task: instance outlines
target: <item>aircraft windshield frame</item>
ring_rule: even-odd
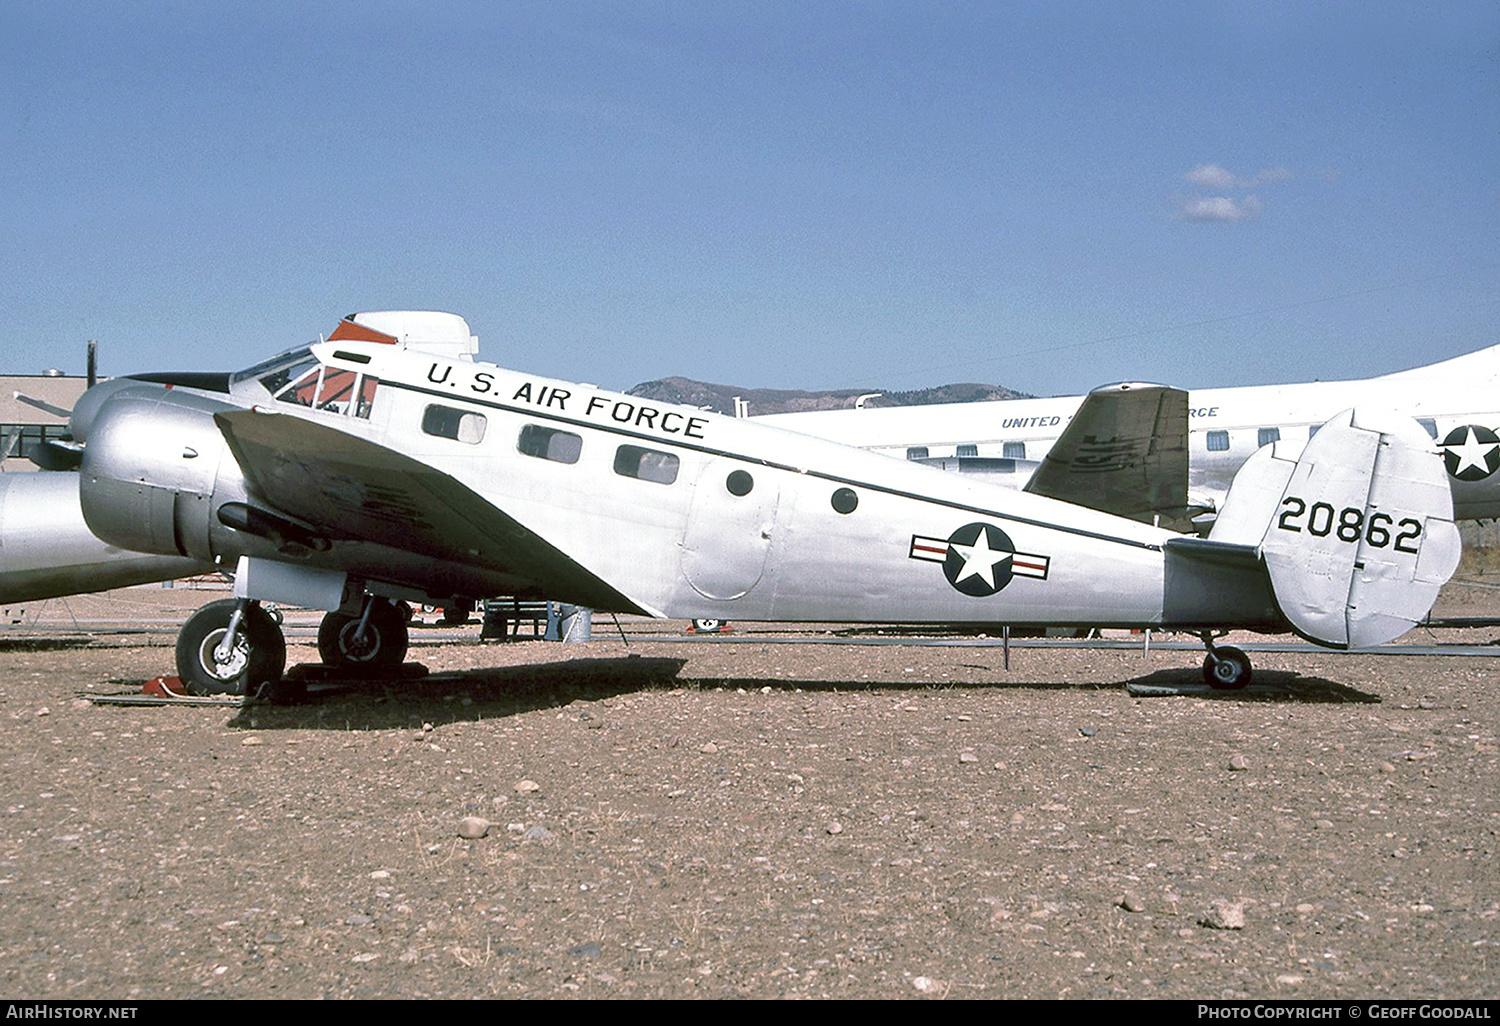
[[[247,380],[259,378],[284,365],[290,367],[311,357],[311,343],[301,346],[293,347],[231,375],[231,384],[236,384]]]

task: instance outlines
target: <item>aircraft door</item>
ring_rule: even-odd
[[[708,461],[696,481],[682,548],[682,566],[685,577],[694,589],[707,598],[728,600],[741,597],[752,589],[764,573],[777,511],[779,491],[772,471],[736,460],[718,458]]]

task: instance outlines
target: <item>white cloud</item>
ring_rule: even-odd
[[[1182,219],[1193,222],[1222,223],[1240,223],[1255,219],[1261,213],[1262,205],[1255,196],[1251,195],[1238,200],[1226,196],[1190,197],[1179,201],[1179,214]]]
[[[1192,184],[1206,188],[1225,189],[1234,187],[1237,183],[1237,178],[1232,172],[1218,165],[1210,164],[1201,164],[1184,175],[1185,179]]]
[[[1184,175],[1184,179],[1193,184],[1204,188],[1224,190],[1238,188],[1245,189],[1289,180],[1295,177],[1291,171],[1283,167],[1266,168],[1262,169],[1252,176],[1242,177],[1222,166],[1215,164],[1200,164]]]
[[[1295,174],[1283,166],[1263,168],[1252,175],[1243,176],[1219,164],[1202,163],[1183,175],[1184,180],[1204,191],[1216,194],[1173,197],[1177,220],[1198,223],[1242,223],[1254,220],[1262,213],[1263,203],[1249,190],[1294,179]],[[1245,193],[1241,196],[1225,195],[1236,192]]]

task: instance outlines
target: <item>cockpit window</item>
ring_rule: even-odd
[[[285,351],[231,375],[231,382],[235,383],[252,379],[263,379],[269,376],[271,372],[279,368],[289,369],[308,365],[312,358],[309,347],[303,346]],[[284,375],[279,381],[283,386],[288,380]]]
[[[378,386],[378,379],[369,375],[312,361],[310,365],[304,362],[274,371],[261,379],[261,383],[280,401],[328,412],[368,419]]]
[[[317,381],[321,367],[317,360],[309,353],[305,353],[302,358],[293,363],[283,365],[260,377],[260,383],[277,399],[311,407],[316,393]]]

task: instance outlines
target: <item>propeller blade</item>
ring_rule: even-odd
[[[72,411],[41,399],[26,394],[16,390],[12,395],[16,400],[41,410],[54,416],[65,418],[69,417]]]

